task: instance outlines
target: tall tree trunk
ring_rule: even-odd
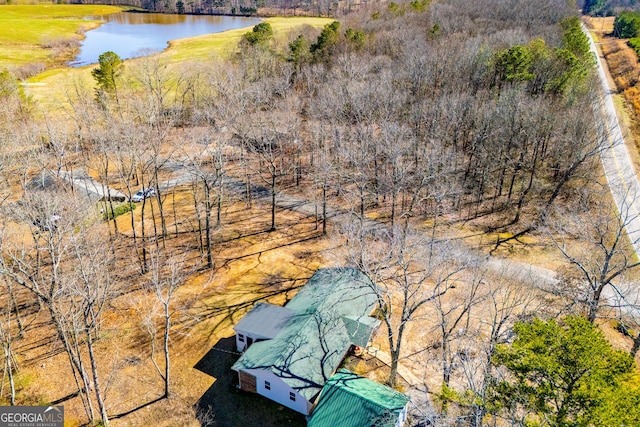
[[[275,231],[276,229],[275,217],[276,211],[276,188],[275,190],[276,182],[276,175],[272,173],[271,180],[271,227],[269,231]]]
[[[164,349],[165,363],[164,386],[164,398],[169,397],[170,366],[169,340],[169,336],[171,324],[169,309],[169,305],[168,300],[164,305],[165,326],[163,347]]]
[[[175,197],[176,191],[174,186],[172,190],[172,204],[173,216],[175,231],[175,237],[177,238],[179,234],[178,224],[177,205],[176,207]]]
[[[588,318],[589,322],[593,324],[597,318],[597,314],[599,310],[599,304],[604,285],[599,283],[598,284],[593,294],[592,300],[588,301]]]
[[[52,301],[47,298],[42,301],[49,312],[59,338],[62,342],[70,363],[73,375],[87,416],[90,421],[94,421],[95,417],[93,405],[89,396],[90,386],[82,361],[78,358],[79,352],[74,350],[74,345],[73,347],[56,312]],[[79,375],[82,386],[78,379]]]
[[[156,167],[154,169],[156,188],[156,199],[159,211],[161,222],[161,226],[163,241],[168,234],[166,223],[166,218],[165,218],[163,201],[162,197],[161,190],[158,184],[158,168]]]
[[[197,228],[198,236],[198,248],[201,256],[205,256],[205,249],[203,241],[203,231],[201,214],[200,207],[197,194],[198,189],[197,188],[197,182],[193,182],[192,192],[194,204],[194,209],[196,217]]]
[[[322,234],[325,235],[327,234],[327,193],[327,187],[326,180],[323,184],[322,208]]]
[[[221,223],[221,212],[222,208],[223,192],[224,187],[223,186],[223,180],[221,176],[219,179],[220,181],[218,189],[217,200],[216,224],[216,227],[220,227]]]
[[[388,377],[387,383],[391,388],[395,387],[397,381],[397,377],[399,364],[400,355],[405,323],[401,319],[401,323],[398,329],[398,333],[394,343],[393,337],[391,333],[389,335],[389,339],[391,358],[391,362],[389,378]]]
[[[13,366],[11,352],[11,346],[10,342],[6,342],[4,346],[5,364],[5,370],[7,373],[9,379],[10,391],[10,402],[11,406],[15,406],[16,402],[15,399],[15,386],[13,374]]]
[[[93,346],[93,339],[91,336],[91,331],[88,325],[85,329],[86,343],[89,355],[96,399],[102,420],[102,425],[107,427],[109,422],[108,416],[102,395],[97,366]],[[85,324],[91,323],[91,320],[87,318],[87,314],[85,310]]]
[[[205,180],[204,184],[205,196],[205,239],[207,262],[207,268],[213,268],[212,250],[211,231],[211,197],[209,183]]]

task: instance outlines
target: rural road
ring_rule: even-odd
[[[623,220],[625,220],[627,234],[632,243],[637,255],[640,255],[640,187],[630,155],[624,140],[620,125],[614,107],[612,93],[608,83],[604,62],[596,47],[593,38],[587,29],[583,27],[584,32],[588,35],[592,51],[597,59],[598,72],[602,88],[602,95],[599,104],[595,106],[595,114],[602,114],[604,122],[600,129],[601,137],[607,146],[601,155],[601,161],[613,199]]]

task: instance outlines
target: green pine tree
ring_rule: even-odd
[[[491,386],[492,406],[498,414],[519,414],[524,425],[535,426],[577,427],[582,426],[617,427],[625,425],[640,425],[640,391],[637,372],[633,357],[624,351],[613,349],[600,330],[585,318],[570,316],[559,323],[554,320],[544,321],[537,319],[529,323],[517,323],[514,328],[516,338],[512,344],[498,346],[493,364],[506,370],[505,379],[496,382]]]

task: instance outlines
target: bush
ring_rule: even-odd
[[[400,5],[397,3],[392,1],[388,4],[387,9],[395,16],[402,16],[405,12],[404,8]]]
[[[103,212],[103,220],[107,221],[115,218],[123,214],[133,210],[136,206],[135,203],[126,202],[119,205],[113,206],[113,209],[108,208],[107,211]]]
[[[416,11],[417,12],[424,12],[430,4],[430,0],[412,0],[410,4],[412,10]]]
[[[636,12],[621,12],[615,19],[614,24],[614,28],[613,32],[616,37],[621,38],[632,38],[636,37],[640,35],[640,14]]]
[[[43,38],[40,45],[43,49],[53,49],[58,50],[71,49],[78,48],[81,43],[78,39],[72,37],[70,38],[59,38],[53,39],[47,38]]]
[[[22,80],[27,79],[38,74],[43,72],[46,68],[46,64],[39,62],[35,62],[33,63],[25,64],[15,69],[14,73],[16,77]]]
[[[362,30],[354,30],[350,28],[345,31],[345,37],[348,41],[354,45],[356,49],[361,49],[364,45],[366,41],[366,33]]]
[[[627,43],[635,52],[638,57],[640,58],[640,37],[633,37],[635,38],[631,38]]]
[[[264,22],[254,26],[252,31],[244,34],[243,37],[244,41],[251,45],[251,46],[264,45],[270,41],[273,37],[273,31],[271,25],[268,23]]]
[[[256,13],[257,11],[258,10],[254,7],[248,7],[240,6],[240,13],[244,15],[252,15]]]

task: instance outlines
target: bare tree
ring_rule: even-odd
[[[542,191],[538,194],[539,200],[533,206],[534,215],[527,225],[520,230],[505,238],[497,240],[495,248],[508,241],[519,238],[544,225],[545,218],[551,211],[556,202],[567,190],[570,183],[582,179],[594,181],[597,173],[594,164],[606,150],[610,149],[610,143],[606,137],[607,131],[602,117],[597,116],[595,121],[591,116],[583,114],[593,105],[599,103],[599,94],[593,91],[582,98],[583,109],[573,108],[566,108],[567,115],[564,119],[572,118],[567,121],[563,120],[547,132],[553,132],[543,137],[543,143],[530,145],[535,150],[544,150],[539,158],[537,153],[532,156],[531,175],[526,180],[526,186],[516,206],[516,214],[512,223],[519,222],[525,201],[529,200],[529,191],[535,179],[539,180],[546,175],[550,185],[541,186]]]
[[[280,191],[279,186],[283,178],[289,175],[293,168],[290,155],[290,149],[296,138],[295,133],[294,125],[290,124],[285,131],[278,130],[275,122],[269,123],[261,123],[261,130],[255,129],[256,135],[248,140],[246,146],[246,151],[257,157],[258,164],[255,168],[256,174],[263,183],[268,186],[271,205],[271,223],[269,231],[276,231],[276,222],[277,196]]]
[[[141,177],[138,166],[139,152],[144,149],[142,133],[138,131],[136,124],[127,120],[120,120],[116,117],[109,117],[106,125],[107,137],[111,136],[113,143],[111,148],[114,159],[114,164],[119,181],[123,183],[126,194],[130,200],[137,190],[137,186],[146,181],[146,177]],[[136,216],[132,208],[129,213],[134,253],[133,255],[140,266],[141,271],[145,271],[146,265],[140,253],[142,245],[143,249],[146,245],[143,236],[141,240],[136,223]]]
[[[20,320],[20,314],[17,307],[15,293],[11,285],[10,281],[3,280],[6,284],[6,288],[7,292],[2,294],[5,305],[0,310],[0,345],[2,345],[3,355],[3,376],[2,385],[0,389],[0,395],[4,394],[2,391],[4,388],[6,378],[9,385],[9,401],[12,406],[16,404],[16,391],[14,375],[18,370],[18,364],[14,352],[14,342],[20,339],[23,331],[23,326]]]
[[[184,281],[184,263],[178,256],[166,258],[159,250],[151,255],[151,268],[147,274],[149,282],[149,290],[154,293],[160,306],[160,316],[163,326],[162,348],[164,359],[164,369],[160,368],[155,357],[157,333],[156,316],[152,310],[145,322],[151,337],[152,354],[151,359],[153,364],[164,383],[163,398],[170,397],[170,375],[171,371],[170,342],[172,319],[175,313],[174,300],[175,293]]]
[[[165,197],[162,193],[164,189],[160,184],[159,174],[164,165],[169,161],[175,151],[171,145],[167,151],[166,141],[174,124],[180,120],[181,112],[172,106],[176,91],[174,81],[176,80],[165,62],[155,57],[145,57],[133,71],[133,78],[145,88],[141,93],[133,82],[130,95],[131,116],[140,124],[138,131],[143,133],[144,155],[138,158],[141,175],[148,171],[149,175],[149,184],[155,186],[155,195],[156,205],[151,207],[156,244],[160,235],[164,239],[167,235],[167,231],[164,204]],[[156,206],[160,220],[161,233],[157,233],[155,211]]]
[[[85,347],[88,355],[92,376],[93,388],[103,424],[108,426],[108,418],[98,366],[94,343],[99,337],[104,308],[114,297],[110,268],[113,262],[112,254],[104,248],[102,237],[99,233],[91,233],[83,232],[73,236],[71,243],[73,253],[71,279],[66,291],[69,310],[66,315],[70,317],[69,323],[73,328],[71,335],[74,345],[78,350],[78,358],[82,357],[81,347]]]
[[[89,421],[101,419],[104,424],[108,422],[103,400],[100,394],[97,369],[94,356],[90,356],[91,367],[87,369],[83,348],[92,353],[92,340],[79,339],[80,334],[90,338],[98,325],[100,312],[106,297],[103,271],[97,272],[97,264],[91,264],[98,259],[108,263],[108,257],[87,250],[88,246],[78,245],[78,241],[86,241],[86,217],[81,205],[70,198],[53,197],[50,193],[38,192],[26,192],[22,201],[12,212],[12,218],[30,229],[29,240],[5,231],[0,235],[0,273],[19,286],[31,292],[48,312],[59,340],[67,355]],[[96,387],[96,397],[101,417],[96,418],[90,393],[92,380]]]
[[[422,313],[428,304],[446,294],[455,287],[462,274],[470,265],[472,261],[468,255],[447,241],[439,241],[424,233],[406,226],[392,228],[374,227],[364,230],[356,228],[356,233],[351,233],[348,238],[349,261],[372,280],[377,297],[381,316],[387,329],[389,346],[391,354],[391,370],[388,382],[391,386],[395,385],[399,361],[401,357],[404,334],[409,323]]]
[[[548,234],[555,247],[570,264],[571,268],[565,272],[561,282],[565,294],[584,309],[589,321],[594,322],[604,308],[612,305],[608,298],[615,295],[616,284],[625,283],[627,272],[640,266],[640,262],[634,256],[634,245],[637,239],[634,235],[627,236],[627,230],[638,218],[638,214],[633,207],[633,198],[630,194],[620,206],[620,211],[611,211],[609,204],[603,204],[598,194],[586,193],[580,200],[571,212],[561,209],[554,217],[547,220]]]
[[[202,204],[204,208],[204,246],[201,238],[198,247],[204,247],[208,268],[214,268],[212,248],[213,248],[212,235],[213,230],[212,217],[215,208],[216,215],[215,222],[215,227],[220,227],[223,197],[225,168],[226,159],[223,145],[219,142],[213,142],[208,134],[197,139],[195,144],[190,145],[184,152],[186,166],[194,180],[194,187],[193,194],[197,212],[200,202],[200,187],[203,192]],[[202,235],[202,224],[198,217],[198,225],[199,235]]]
[[[153,125],[162,125],[165,120],[171,116],[167,110],[171,101],[171,96],[175,91],[174,84],[175,80],[169,71],[168,64],[157,56],[143,55],[130,70],[134,82],[142,86],[143,90],[136,90],[137,99],[140,103],[131,104],[140,116],[145,118],[146,122]]]
[[[321,190],[321,211],[320,216],[322,223],[322,234],[327,235],[327,216],[328,192],[337,172],[331,148],[330,140],[327,127],[320,125],[312,131],[312,138],[316,141],[311,151],[310,170],[315,186]],[[315,216],[317,222],[318,215]]]
[[[449,386],[454,367],[454,362],[457,356],[453,343],[456,339],[467,334],[471,325],[472,310],[482,299],[481,286],[484,281],[480,275],[470,274],[462,280],[458,279],[458,283],[453,285],[457,288],[454,296],[452,291],[445,295],[439,294],[434,297],[431,302],[435,310],[436,316],[434,329],[439,332],[439,348],[441,355],[443,382],[444,386]]]
[[[545,311],[542,307],[544,299],[542,293],[525,284],[515,283],[511,274],[505,270],[488,273],[482,282],[482,316],[475,317],[481,319],[468,329],[462,342],[464,346],[458,349],[456,363],[460,372],[458,384],[464,384],[463,390],[456,390],[454,386],[449,386],[447,401],[458,406],[457,417],[464,418],[469,425],[476,427],[482,426],[487,414],[487,392],[495,376],[494,367],[492,363],[497,345],[509,342],[513,334],[512,327],[515,322],[525,320],[532,316],[539,316]]]

